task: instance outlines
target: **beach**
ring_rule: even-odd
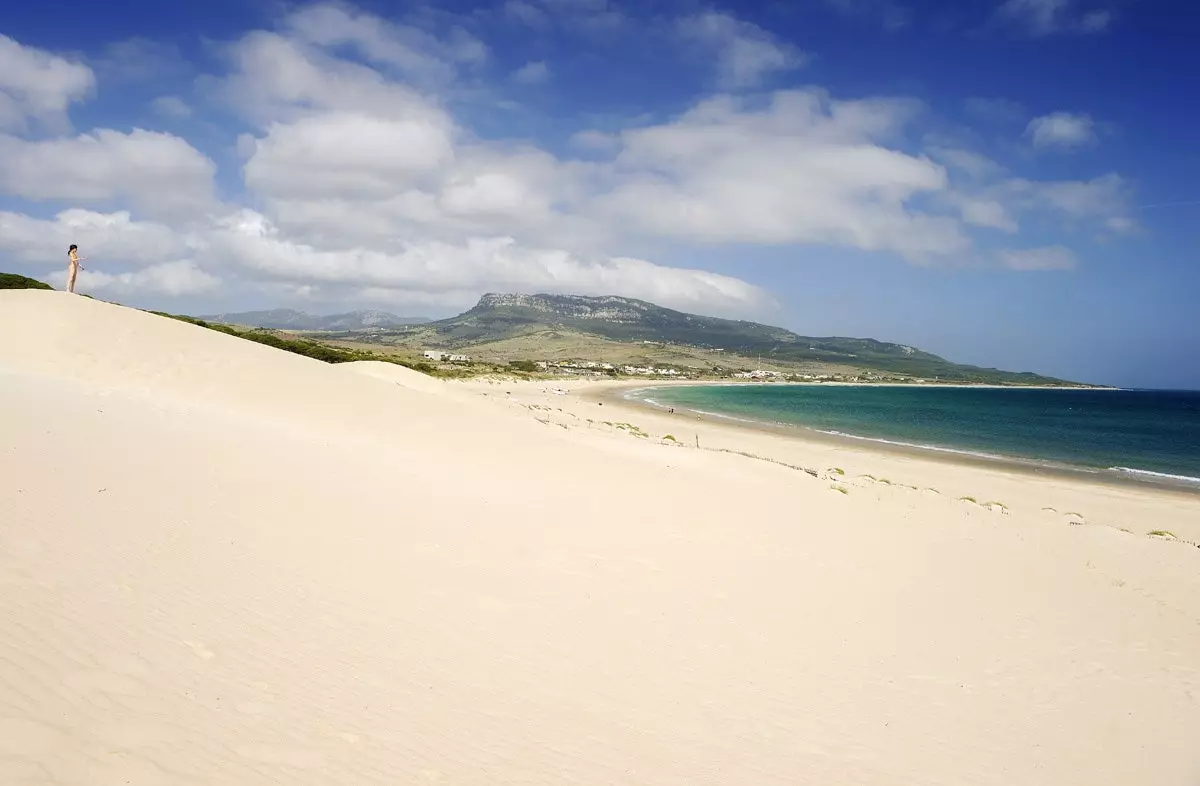
[[[1200,499],[1195,494],[1008,468],[762,429],[630,404],[612,382],[484,379],[448,383],[384,362],[330,365],[152,314],[55,292],[0,291],[0,629],[0,782],[7,784],[798,784],[1193,784],[1200,780]]]

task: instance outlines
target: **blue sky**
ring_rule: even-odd
[[[870,336],[919,346],[955,360],[1119,385],[1200,388],[1200,323],[1192,303],[1200,287],[1200,148],[1195,147],[1198,7],[1170,0],[814,0],[738,3],[511,0],[431,4],[220,2],[202,7],[156,3],[27,5],[6,11],[0,32],[0,266],[61,284],[67,243],[78,243],[88,261],[80,288],[129,304],[195,313],[286,305],[318,313],[364,307],[437,317],[462,311],[484,291],[548,291],[637,296],[679,309],[779,324],[805,334]]]

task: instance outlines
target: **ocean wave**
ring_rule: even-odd
[[[769,425],[768,421],[737,417],[721,413],[696,409],[687,409],[686,411],[696,414],[719,418],[740,422],[761,425]]]
[[[819,433],[838,437],[908,448],[941,452],[1000,461],[1009,461],[1020,460],[1010,456],[1006,456],[962,449],[951,448],[942,446],[908,442],[869,437],[831,430],[813,429]],[[1035,459],[1031,463],[1037,463]]]
[[[1109,471],[1167,480],[1172,480],[1193,483],[1200,483],[1200,477],[1196,477],[1151,471],[1125,467],[1116,466],[1107,468]]]

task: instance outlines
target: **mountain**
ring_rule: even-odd
[[[429,322],[427,317],[400,317],[386,312],[370,310],[360,310],[336,315],[320,316],[289,309],[274,309],[274,310],[228,313],[198,317],[204,321],[285,330],[324,331],[353,331],[377,328],[390,328]]]
[[[836,337],[804,337],[782,328],[746,321],[728,320],[675,311],[644,301],[614,296],[596,297],[536,294],[485,294],[475,307],[456,317],[405,328],[406,342],[418,342],[426,346],[456,348],[501,340],[541,330],[568,330],[624,342],[662,342],[718,350],[748,358],[760,358],[778,362],[822,362],[893,374],[946,381],[1018,384],[1064,384],[1060,381],[1027,372],[1017,373],[958,364],[913,347],[871,339]]]

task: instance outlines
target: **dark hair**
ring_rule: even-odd
[[[73,244],[69,246],[68,252],[77,250],[78,246],[74,244]]]

